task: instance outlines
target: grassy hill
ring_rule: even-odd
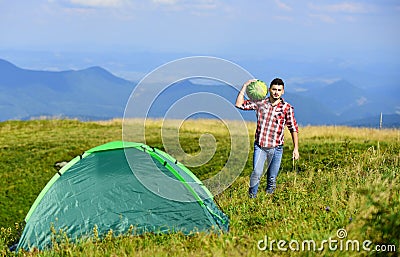
[[[105,237],[98,237],[73,244],[64,235],[55,233],[62,242],[54,246],[53,250],[44,252],[24,253],[30,256],[233,256],[297,255],[364,256],[372,253],[384,256],[397,256],[399,251],[400,211],[400,185],[399,172],[400,130],[382,130],[342,127],[302,127],[299,135],[301,159],[293,164],[291,157],[292,144],[288,133],[276,192],[273,196],[263,194],[266,179],[262,180],[259,197],[251,200],[247,198],[248,177],[252,168],[252,157],[251,153],[239,178],[226,190],[215,198],[231,220],[230,232],[223,235],[196,234],[189,236],[178,234],[171,235],[115,236],[110,233]],[[38,194],[55,172],[54,163],[71,159],[89,148],[114,140],[121,140],[122,122],[118,120],[99,122],[82,122],[73,120],[0,121],[0,180],[2,184],[0,191],[0,256],[13,255],[6,247],[14,242],[22,228],[24,217]],[[228,159],[231,146],[229,132],[223,123],[213,120],[185,121],[179,130],[179,140],[185,153],[196,155],[201,151],[199,140],[204,133],[213,134],[215,141],[216,153],[208,163],[191,169],[202,181],[222,168]],[[146,143],[164,150],[160,131],[162,121],[152,120],[146,124]],[[371,240],[370,249],[384,245],[387,252],[370,252],[362,249],[362,243]],[[358,251],[346,245],[347,240],[356,240],[360,243]],[[256,124],[247,123],[251,142]],[[347,237],[340,239],[337,234],[338,229],[346,229]],[[287,244],[280,245],[286,252],[278,249],[278,240]],[[309,244],[311,239],[316,242],[316,250]],[[336,240],[337,249],[333,250],[335,243],[331,240]],[[298,242],[299,249],[292,252]],[[395,247],[398,253],[391,251]]]

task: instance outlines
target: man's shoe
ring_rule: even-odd
[[[252,198],[256,198],[256,195],[252,193],[249,193],[249,198],[254,199]]]

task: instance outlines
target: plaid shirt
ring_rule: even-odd
[[[259,101],[254,102],[246,99],[241,108],[241,109],[246,110],[255,110],[257,117],[257,127],[255,135],[255,143],[262,147],[272,148],[284,144],[284,126],[286,125],[291,132],[298,132],[298,126],[296,120],[294,116],[294,108],[290,104],[286,102],[282,99],[275,107],[270,102],[269,98]]]

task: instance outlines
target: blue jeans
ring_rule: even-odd
[[[253,169],[252,173],[250,177],[250,182],[249,193],[250,197],[255,197],[257,193],[260,181],[264,171],[264,166],[266,162],[267,165],[267,184],[266,193],[273,193],[276,187],[276,180],[278,175],[282,157],[283,151],[283,146],[281,145],[274,148],[267,148],[254,144],[253,165]]]

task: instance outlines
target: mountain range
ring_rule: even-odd
[[[23,69],[5,60],[0,59],[0,121],[11,120],[21,120],[42,117],[62,117],[77,118],[83,120],[100,120],[123,117],[125,109],[132,93],[139,82],[127,80],[116,76],[102,67],[96,66],[78,70],[52,71]],[[339,79],[332,82],[306,83],[294,83],[287,87],[284,98],[295,107],[296,118],[301,125],[341,125],[379,127],[380,114],[383,113],[383,127],[400,127],[400,115],[397,113],[400,107],[398,96],[390,91],[386,92],[378,88],[376,92],[362,89],[343,79]],[[185,118],[190,108],[199,112],[192,117],[216,118],[210,110],[218,110],[218,117],[224,119],[237,118],[232,110],[238,91],[237,88],[218,82],[209,81],[202,84],[199,80],[185,79],[168,86],[152,103],[148,116],[156,118],[165,117],[167,113],[169,118]],[[255,120],[254,112],[238,111],[245,120]],[[175,103],[179,104],[172,114],[170,109]],[[231,105],[221,105],[218,101],[231,103]],[[181,100],[188,98],[186,102]]]
[[[116,77],[109,72],[99,67],[92,67],[82,70],[72,70],[56,72],[52,71],[38,71],[22,69],[4,60],[0,60],[0,120],[21,119],[31,119],[32,117],[47,116],[51,117],[56,116],[71,117],[85,119],[107,119],[115,117],[122,117],[125,105],[135,84],[129,81]]]

